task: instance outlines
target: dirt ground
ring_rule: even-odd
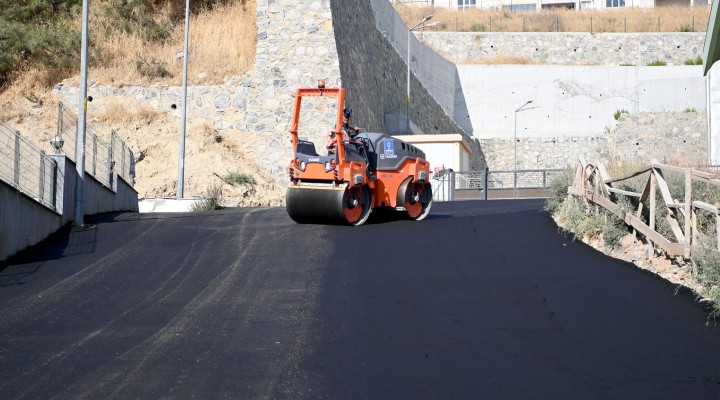
[[[202,197],[210,187],[215,186],[222,188],[224,206],[278,206],[284,203],[284,190],[277,185],[274,178],[262,172],[257,165],[250,162],[231,133],[220,136],[210,127],[189,120],[186,129],[185,172],[184,197]],[[175,197],[177,192],[180,131],[180,119],[168,113],[139,113],[125,121],[103,114],[88,113],[87,127],[109,142],[110,132],[114,128],[134,153],[136,161],[136,173],[135,186],[140,198]],[[57,100],[47,96],[45,100],[21,98],[6,99],[0,104],[2,112],[1,118],[46,153],[54,151],[49,143],[57,130]],[[255,185],[232,186],[221,179],[230,173],[243,173],[251,176],[257,181]],[[75,139],[64,137],[65,142]]]

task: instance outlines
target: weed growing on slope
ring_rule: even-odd
[[[191,211],[196,212],[217,210],[222,208],[223,195],[222,190],[219,186],[214,185],[210,185],[206,190],[203,196],[195,203],[191,207]]]

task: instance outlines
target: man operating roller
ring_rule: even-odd
[[[342,132],[343,136],[342,141],[351,141],[360,131],[360,127],[350,125],[350,119],[352,116],[352,109],[348,108],[344,108],[343,113],[343,119]],[[337,139],[335,131],[331,131],[328,135],[328,139],[327,144],[328,154],[335,154],[337,146]]]

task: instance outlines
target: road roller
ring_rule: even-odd
[[[322,82],[316,88],[297,88],[290,131],[294,156],[289,165],[290,180],[286,195],[286,211],[295,222],[306,224],[341,224],[358,226],[366,222],[373,209],[377,207],[393,210],[407,219],[423,220],[430,211],[432,203],[432,189],[429,180],[430,164],[426,161],[424,152],[410,144],[382,133],[360,132],[347,132],[343,130],[343,111],[345,107],[345,90],[341,88],[325,88]],[[337,103],[337,115],[334,127],[327,129],[329,136],[337,138],[334,145],[319,152],[314,143],[300,138],[299,123],[302,100],[308,97],[326,97]],[[312,130],[324,129],[313,125]]]

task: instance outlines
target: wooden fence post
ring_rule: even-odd
[[[690,168],[685,171],[685,202],[684,206],[685,212],[685,229],[684,258],[689,259],[691,255],[690,245],[691,247],[691,209],[692,203],[691,199],[692,177],[692,173]]]

